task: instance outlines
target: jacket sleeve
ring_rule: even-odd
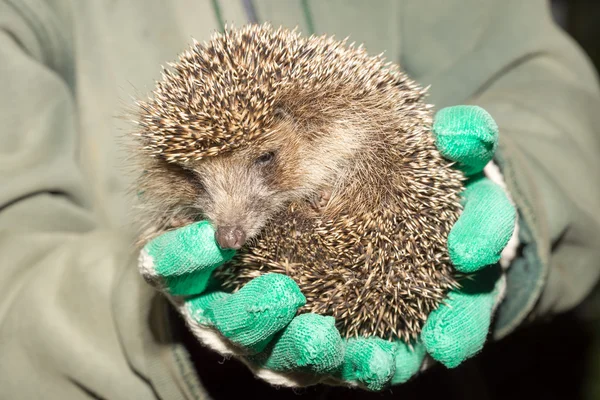
[[[431,85],[431,101],[438,108],[450,105],[468,103],[480,105],[492,114],[500,127],[500,145],[497,160],[519,212],[521,252],[508,273],[507,297],[498,311],[495,336],[504,336],[525,320],[568,310],[581,302],[597,283],[600,272],[600,180],[600,97],[597,79],[589,61],[575,43],[553,23],[547,2],[540,0],[477,0],[440,2],[427,0],[406,2],[402,63],[420,82]]]
[[[123,269],[132,265],[130,242],[121,233],[100,227],[88,195],[90,190],[78,156],[78,126],[69,38],[57,26],[65,26],[45,2],[0,2],[0,252],[1,256],[0,301],[0,399],[43,398],[79,399],[94,398],[134,398],[155,398],[150,385],[130,369],[119,341],[111,303],[111,292]]]

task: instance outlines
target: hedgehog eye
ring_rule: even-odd
[[[273,114],[275,118],[280,120],[285,118],[288,115],[285,109],[281,107],[276,107]]]
[[[264,166],[269,165],[273,161],[275,157],[275,153],[273,152],[267,152],[256,158],[255,163],[256,165],[260,166]]]

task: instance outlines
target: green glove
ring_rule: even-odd
[[[435,359],[448,367],[455,367],[482,349],[489,330],[493,310],[500,292],[502,271],[497,264],[514,231],[516,220],[516,210],[503,189],[481,173],[496,152],[498,128],[489,114],[480,108],[473,106],[458,106],[443,109],[437,113],[434,126],[438,149],[447,158],[456,162],[458,167],[469,177],[463,196],[464,206],[463,213],[449,234],[448,243],[450,257],[457,271],[475,274],[460,290],[451,292],[447,301],[430,315],[422,333],[422,340],[429,354]]]
[[[304,371],[315,374],[326,374],[341,364],[343,353],[341,336],[335,328],[333,318],[310,314],[296,316],[297,310],[305,304],[306,300],[293,280],[282,274],[266,274],[254,279],[234,294],[227,293],[211,288],[210,276],[215,269],[233,257],[234,250],[221,250],[215,241],[215,231],[208,222],[202,221],[161,235],[148,243],[142,250],[139,260],[140,271],[147,281],[165,292],[184,316],[191,329],[203,343],[223,354],[253,356],[269,347],[268,352],[254,358],[254,366],[264,365],[272,370]]]
[[[347,341],[344,363],[338,374],[340,380],[352,382],[372,390],[381,390],[387,386],[406,382],[420,369],[426,353],[449,368],[455,367],[481,350],[488,334],[493,312],[501,292],[502,272],[498,263],[502,253],[513,233],[516,220],[516,211],[503,189],[484,176],[483,169],[492,159],[497,148],[498,128],[489,114],[479,107],[469,106],[457,106],[440,110],[436,115],[434,126],[437,147],[444,157],[453,161],[469,177],[463,196],[463,212],[448,236],[448,246],[451,259],[457,270],[471,275],[459,290],[452,291],[444,304],[430,314],[421,335],[421,340],[410,347],[403,343],[393,344],[374,338]]]
[[[440,152],[471,177],[464,193],[464,210],[448,237],[449,255],[459,271],[473,274],[473,278],[459,290],[450,293],[447,302],[431,314],[424,328],[421,341],[412,344],[392,343],[377,338],[342,340],[332,318],[310,314],[296,316],[296,312],[306,301],[296,284],[288,277],[277,274],[267,274],[254,279],[236,293],[228,294],[210,288],[210,276],[213,270],[233,256],[233,251],[221,251],[215,242],[212,227],[206,222],[197,223],[162,235],[146,245],[140,256],[140,270],[149,282],[162,288],[178,306],[192,330],[202,342],[221,353],[240,356],[257,374],[273,383],[292,386],[312,384],[320,381],[358,385],[373,390],[380,390],[391,384],[400,384],[411,378],[420,368],[426,353],[451,368],[481,350],[488,332],[493,311],[500,289],[500,270],[495,266],[513,231],[515,220],[515,210],[502,189],[483,176],[482,171],[494,154],[497,144],[497,127],[489,115],[478,107],[459,106],[441,110],[436,116],[434,130]]]

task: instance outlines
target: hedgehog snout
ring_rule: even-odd
[[[219,246],[223,249],[233,249],[237,250],[241,248],[244,244],[246,240],[246,235],[244,231],[241,227],[237,226],[219,226],[216,231],[215,236],[217,242]]]

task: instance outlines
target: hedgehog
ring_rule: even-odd
[[[307,301],[299,311],[332,316],[344,337],[378,337],[409,342],[417,338],[429,314],[443,302],[450,290],[459,286],[459,278],[450,261],[447,246],[447,235],[461,212],[460,194],[465,177],[438,153],[432,133],[432,106],[425,102],[427,91],[381,55],[371,57],[364,48],[330,36],[302,36],[298,31],[263,24],[226,29],[202,44],[195,41],[176,61],[163,68],[162,77],[149,99],[136,101],[136,154],[142,173],[135,187],[144,193],[142,208],[146,228],[140,239],[141,244],[163,232],[205,219],[215,227],[215,239],[222,249],[237,249],[236,257],[213,273],[224,290],[234,292],[257,275],[274,272],[288,275],[297,282]]]

